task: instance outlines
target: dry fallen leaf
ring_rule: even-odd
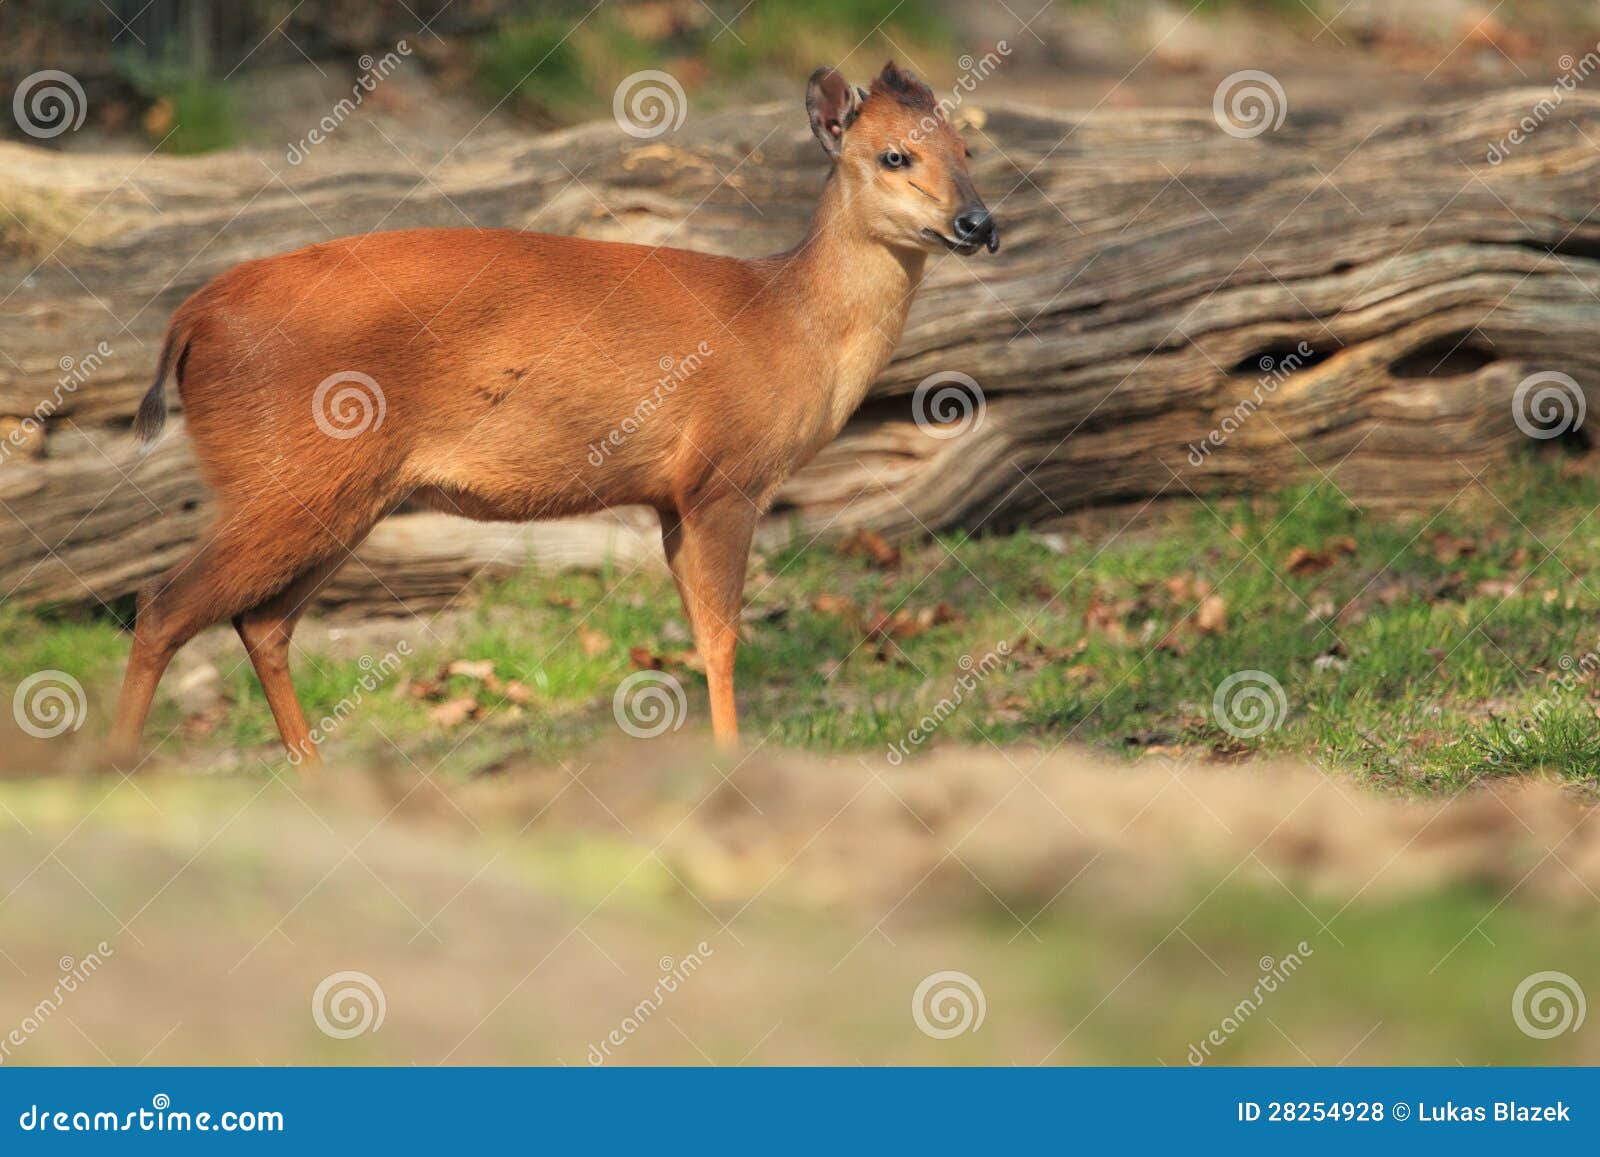
[[[844,617],[853,617],[857,611],[851,601],[841,596],[829,594],[820,594],[812,601],[812,609],[819,614],[825,614],[838,615]]]
[[[1355,540],[1349,536],[1337,536],[1327,540],[1316,550],[1301,546],[1294,547],[1285,558],[1285,567],[1291,575],[1302,576],[1317,573],[1330,567],[1341,557],[1353,556],[1358,548]]]
[[[580,647],[586,656],[592,657],[602,654],[611,648],[611,639],[602,632],[588,628],[579,630],[578,637]]]
[[[1105,635],[1118,644],[1126,644],[1128,633],[1123,620],[1133,608],[1132,600],[1120,600],[1113,602],[1104,602],[1096,595],[1091,595],[1084,617],[1086,630]]]
[[[1195,625],[1201,634],[1210,635],[1219,635],[1225,633],[1228,626],[1226,599],[1213,593],[1202,600],[1195,614]]]
[[[927,629],[927,625],[920,621],[918,616],[902,608],[891,613],[875,610],[872,615],[864,632],[869,639],[882,638],[907,639],[917,637]]]
[[[878,533],[863,528],[841,541],[836,549],[839,554],[847,557],[862,556],[869,558],[875,567],[885,570],[896,570],[901,565],[902,553],[899,548],[890,544]]]
[[[402,697],[408,697],[419,700],[428,700],[441,698],[444,690],[443,685],[440,681],[435,679],[418,678],[403,681],[396,687],[396,695]]]
[[[1442,532],[1431,537],[1433,558],[1442,563],[1449,564],[1469,555],[1475,554],[1478,547],[1476,540]]]
[[[1188,644],[1180,635],[1180,629],[1184,624],[1180,623],[1165,633],[1156,645],[1155,649],[1179,657],[1187,655],[1190,649]]]
[[[479,704],[475,698],[468,696],[447,701],[430,709],[428,713],[430,719],[441,726],[447,728],[455,727],[473,717],[479,711]]]
[[[629,649],[630,666],[638,670],[661,670],[664,666],[664,659],[647,647],[636,645]]]
[[[481,680],[491,679],[494,675],[494,664],[492,660],[464,660],[458,659],[449,663],[445,670],[446,675],[459,676]]]
[[[173,104],[165,98],[160,98],[147,109],[142,119],[142,126],[147,135],[157,138],[164,138],[171,130],[175,117],[175,110]]]

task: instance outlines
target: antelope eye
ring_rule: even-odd
[[[885,168],[893,170],[903,168],[909,163],[909,159],[903,154],[894,148],[890,148],[880,154],[880,162]]]

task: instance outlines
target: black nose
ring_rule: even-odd
[[[984,244],[991,253],[997,251],[999,247],[998,230],[987,209],[981,205],[975,205],[964,210],[954,219],[953,226],[956,239],[963,244]]]

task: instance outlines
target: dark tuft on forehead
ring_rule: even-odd
[[[934,113],[938,111],[937,102],[931,89],[912,73],[898,68],[891,60],[872,82],[869,95],[888,97],[917,112]]]

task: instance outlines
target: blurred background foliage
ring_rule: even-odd
[[[1017,55],[1007,68],[1030,73],[1044,85],[1070,74],[1101,74],[1110,84],[1147,56],[1156,74],[1196,73],[1216,45],[1244,48],[1281,64],[1284,53],[1315,51],[1301,66],[1338,68],[1342,54],[1357,52],[1432,74],[1445,62],[1446,79],[1464,64],[1509,82],[1535,82],[1551,68],[1524,69],[1518,62],[1578,46],[1600,26],[1600,11],[1588,0],[1509,0],[1492,6],[1472,0],[1197,0],[1047,0],[1022,6],[937,0],[358,0],[11,0],[0,7],[0,78],[8,90],[39,67],[63,68],[85,85],[97,131],[185,154],[256,142],[262,111],[282,103],[297,74],[309,73],[327,84],[321,96],[302,100],[309,115],[328,92],[347,91],[363,57],[407,40],[439,93],[517,117],[533,128],[555,127],[607,113],[617,82],[643,68],[664,68],[709,107],[788,93],[819,62],[853,62],[862,72],[889,57],[913,61],[938,86],[961,73],[961,53],[986,51],[1006,38]],[[54,143],[57,147],[92,148],[93,133]]]

